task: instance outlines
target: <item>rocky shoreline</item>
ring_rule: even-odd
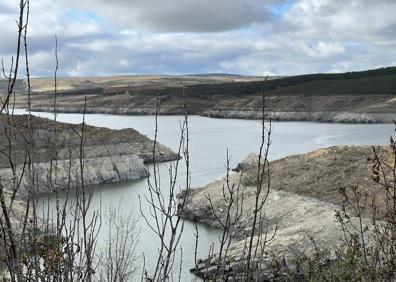
[[[270,112],[265,112],[265,117],[274,121],[301,121],[318,122],[341,123],[393,123],[396,119],[396,113],[369,113],[347,112],[275,112]],[[202,116],[214,118],[239,119],[262,119],[262,112],[258,111],[213,111],[204,112]]]
[[[146,165],[153,162],[153,141],[147,137],[132,129],[114,130],[89,126],[85,126],[83,146],[80,148],[82,126],[63,123],[32,116],[32,132],[34,143],[32,157],[37,193],[51,192],[51,187],[48,183],[51,175],[53,181],[60,190],[67,187],[74,188],[81,183],[80,164],[81,148],[83,149],[84,169],[84,185],[100,184],[133,180],[141,179],[148,176]],[[11,149],[7,142],[6,134],[2,134],[1,141],[2,150],[10,150],[17,175],[22,175],[27,147],[24,141],[27,131],[27,115],[21,116],[13,116],[12,120],[7,122],[13,127],[8,131],[13,134]],[[12,186],[13,173],[7,158],[3,154],[0,158],[0,173],[2,177],[2,182],[6,189]],[[162,144],[156,144],[156,162],[161,162],[175,160],[179,158],[177,154]],[[21,180],[21,196],[29,185],[26,172]],[[0,119],[0,124],[6,124],[6,118],[4,114]]]
[[[334,256],[336,251],[342,243],[343,231],[340,224],[336,221],[335,216],[336,211],[342,211],[343,200],[339,192],[341,187],[351,187],[358,184],[368,196],[368,202],[376,197],[379,201],[384,192],[371,178],[372,163],[369,161],[372,156],[372,148],[368,146],[340,146],[322,149],[309,153],[287,157],[270,163],[271,175],[271,189],[264,207],[265,219],[265,234],[275,234],[274,238],[265,246],[265,255],[260,262],[261,272],[267,279],[271,279],[271,264],[275,258],[282,258],[288,268],[294,268],[296,261],[296,256],[312,256],[318,249],[325,251]],[[227,261],[233,262],[227,267],[235,271],[242,263],[240,257],[246,247],[246,241],[250,233],[253,220],[252,210],[254,206],[257,168],[257,158],[254,154],[237,167],[238,172],[230,176],[230,184],[242,185],[244,200],[241,219],[236,224],[232,235],[233,239],[227,255]],[[199,189],[193,190],[189,193],[189,200],[181,216],[188,219],[221,228],[218,219],[225,220],[227,207],[223,194],[225,180],[219,180]],[[200,277],[209,278],[215,273],[218,254],[202,260],[191,271]],[[380,157],[386,161],[390,161],[391,154],[388,147],[379,147]],[[363,218],[363,225],[368,227],[367,237],[371,231],[370,209],[367,209],[367,218]],[[347,226],[357,225],[359,219],[353,216],[353,211],[349,210],[352,214]],[[263,235],[262,231],[255,234],[255,240]],[[232,214],[237,207],[233,206]],[[381,207],[380,200],[377,206]],[[381,213],[381,208],[376,212]]]
[[[293,111],[267,111],[265,114],[266,119],[276,121],[290,121],[340,123],[347,123],[354,124],[358,123],[363,124],[386,123],[393,123],[396,119],[396,113],[391,112],[375,113],[366,112],[362,113],[358,112],[336,111],[301,112]],[[209,110],[201,112],[193,112],[191,113],[205,117],[227,119],[240,119],[257,120],[262,119],[262,112],[255,110]],[[124,108],[98,107],[87,107],[85,110],[86,113],[123,115],[135,115],[139,116],[146,115],[155,115],[157,111],[153,108],[142,108],[138,109]],[[56,111],[64,113],[84,113],[84,107],[58,107]],[[172,109],[167,109],[165,108],[160,111],[159,115],[183,115],[185,114],[184,110]],[[51,112],[53,108],[49,107],[39,106],[35,106],[31,108],[38,112]]]

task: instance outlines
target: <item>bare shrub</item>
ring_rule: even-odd
[[[181,198],[177,198],[181,189],[177,186],[181,159],[179,159],[170,164],[169,171],[169,179],[166,187],[161,180],[158,165],[155,161],[157,159],[156,154],[156,149],[158,129],[158,115],[160,111],[161,103],[161,99],[159,95],[157,97],[157,105],[155,117],[155,131],[154,144],[152,152],[152,157],[154,161],[153,167],[151,171],[153,175],[153,182],[149,177],[147,182],[149,194],[145,196],[146,203],[148,203],[150,214],[148,215],[143,212],[142,205],[143,203],[139,197],[142,216],[149,227],[156,235],[160,244],[158,251],[157,261],[155,265],[155,270],[151,271],[144,269],[142,278],[151,281],[168,281],[176,279],[181,280],[181,275],[182,259],[180,262],[178,272],[175,268],[175,260],[177,251],[180,250],[182,258],[182,249],[180,246],[180,241],[184,228],[184,220],[178,215],[184,208],[188,201],[188,192],[191,189],[189,148],[189,134],[187,109],[184,119],[180,125],[180,137],[178,146],[177,155],[182,156],[185,164],[185,171],[186,179],[183,190],[187,192],[182,194]]]
[[[8,90],[6,95],[2,100],[0,113],[2,122],[2,141],[0,152],[3,159],[8,161],[8,165],[11,175],[0,178],[0,201],[1,207],[0,222],[2,257],[6,265],[8,275],[11,281],[92,281],[96,266],[93,257],[95,251],[97,234],[100,228],[100,212],[94,212],[92,217],[88,215],[92,195],[87,192],[84,186],[84,140],[85,123],[84,118],[80,128],[75,131],[80,141],[80,146],[76,149],[78,157],[79,169],[71,172],[71,158],[68,167],[63,168],[68,171],[69,179],[66,189],[70,193],[71,183],[71,174],[76,174],[81,181],[75,185],[76,201],[70,206],[67,199],[62,201],[58,197],[59,188],[58,169],[58,162],[56,110],[54,106],[54,117],[53,130],[49,129],[50,143],[50,153],[46,175],[48,190],[56,194],[56,203],[55,216],[50,210],[49,203],[47,210],[43,212],[44,217],[40,219],[37,200],[38,191],[37,186],[38,171],[35,165],[36,155],[35,136],[36,132],[31,113],[31,94],[28,52],[28,39],[27,34],[30,9],[29,0],[21,0],[18,27],[16,55],[11,61],[10,69],[7,74],[3,62],[2,67],[3,76],[8,80]],[[12,100],[15,95],[15,88],[17,83],[21,57],[24,50],[25,58],[25,68],[27,81],[28,101],[28,116],[14,117]],[[56,62],[54,90],[54,105],[56,104],[58,59],[56,46],[55,50]]]
[[[137,258],[135,251],[139,233],[138,225],[138,220],[134,215],[132,211],[124,216],[119,207],[118,210],[111,206],[105,216],[105,222],[108,227],[108,235],[105,244],[106,247],[101,252],[99,260],[99,280],[102,281],[126,282],[132,280],[138,270],[136,262]]]
[[[303,280],[311,281],[393,281],[396,277],[396,159],[396,144],[391,136],[389,147],[385,148],[373,147],[373,155],[368,160],[372,165],[372,178],[381,190],[375,197],[370,197],[364,187],[358,184],[345,187],[340,184],[339,191],[344,203],[342,209],[336,212],[336,218],[343,230],[342,244],[339,249],[334,251],[336,255],[330,255],[329,251],[317,249],[315,257],[299,257],[301,264],[308,265],[308,270],[303,273]],[[355,217],[358,221],[351,221]],[[371,223],[367,223],[369,216]],[[297,274],[293,272],[292,276]]]

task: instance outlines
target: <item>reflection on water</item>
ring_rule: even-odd
[[[212,119],[195,116],[189,117],[192,187],[200,187],[214,180],[220,179],[225,173],[224,165],[226,157],[226,149],[230,150],[232,167],[249,154],[258,150],[260,139],[260,122],[248,120],[220,119]],[[272,143],[270,150],[270,159],[276,159],[290,155],[308,152],[315,149],[336,145],[386,144],[393,129],[393,124],[338,124],[299,122],[273,122]],[[139,206],[139,195],[143,198],[147,190],[146,180],[133,182],[93,186],[95,192],[92,204],[93,209],[101,207],[104,211],[111,205],[118,207],[128,215],[132,209],[136,215],[140,215]],[[85,121],[91,125],[118,129],[132,127],[153,139],[154,133],[154,116],[124,116],[93,114],[88,114]],[[159,116],[159,142],[175,150],[177,149],[180,132],[180,124],[184,117],[178,116]],[[157,238],[141,218],[140,223],[140,233],[137,251],[141,265],[144,252],[146,263],[149,267],[154,265],[158,247]],[[182,281],[189,281],[194,278],[188,271],[194,264],[195,224],[186,221],[181,245],[183,249],[183,264]],[[198,256],[202,257],[206,256],[211,245],[217,242],[220,231],[203,225],[199,225],[199,245]],[[82,119],[80,114],[59,114],[58,120],[73,123],[80,123]],[[169,164],[160,164],[160,172],[163,184],[167,183],[168,171]],[[102,247],[105,240],[107,226],[103,225],[98,247]],[[185,177],[183,167],[180,169],[179,188],[182,189]],[[39,116],[53,118],[51,113],[34,113]],[[143,212],[147,212],[148,204],[143,201],[142,206]],[[49,196],[43,196],[43,201]]]

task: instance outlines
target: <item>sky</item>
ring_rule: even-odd
[[[191,0],[31,0],[30,19],[28,34],[31,74],[36,77],[53,76],[55,64],[54,51],[56,34],[58,38],[59,74],[63,76],[98,76],[140,74],[180,74],[225,73],[249,75],[290,75],[310,73],[356,71],[396,65],[396,0]],[[0,57],[8,66],[15,51],[17,27],[15,21],[17,17],[19,0],[0,0]]]

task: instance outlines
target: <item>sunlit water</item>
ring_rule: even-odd
[[[228,119],[213,119],[191,115],[189,119],[191,170],[192,187],[200,187],[212,181],[222,178],[225,173],[226,150],[230,151],[232,168],[250,153],[258,151],[261,133],[261,126],[260,121]],[[337,145],[378,145],[387,143],[390,135],[394,132],[393,124],[342,124],[299,122],[272,122],[272,142],[269,155],[269,159],[277,159],[290,155],[308,152],[319,148]],[[115,184],[98,185],[93,187],[95,192],[91,206],[92,210],[102,207],[104,211],[111,205],[119,209],[127,216],[132,210],[136,216],[140,217],[139,204],[139,196],[143,197],[147,192],[147,184],[146,180]],[[113,129],[134,128],[149,137],[154,138],[154,116],[125,116],[94,114],[87,114],[86,119],[87,124],[103,127],[108,127]],[[141,270],[144,255],[148,269],[152,268],[155,262],[158,246],[158,239],[141,218],[139,222],[140,234],[136,252],[139,258],[138,264]],[[189,281],[195,279],[188,271],[194,264],[195,225],[186,220],[181,244],[183,252],[182,269],[182,281]],[[183,117],[177,116],[159,116],[159,142],[177,151],[180,132],[180,127]],[[218,241],[220,231],[203,225],[199,225],[199,242],[198,257],[205,257],[208,253],[210,246]],[[81,114],[59,114],[57,120],[72,123],[81,123],[82,118]],[[106,239],[107,225],[103,222],[98,244],[98,249],[102,248]],[[161,164],[160,171],[163,183],[167,181],[169,164]],[[185,176],[183,166],[180,172],[180,188],[184,182]],[[53,113],[33,113],[38,116],[53,118]],[[148,205],[143,201],[142,207],[145,214],[148,210]],[[42,201],[47,200],[48,196],[43,196]],[[139,273],[135,279],[140,280]],[[16,113],[23,113],[20,109]]]

